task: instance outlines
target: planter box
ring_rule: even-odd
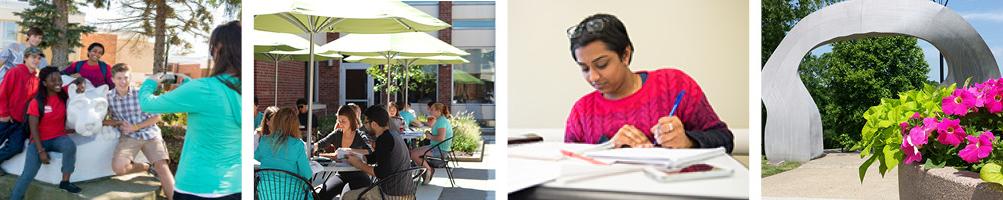
[[[919,165],[910,165],[900,164],[898,168],[899,188],[900,199],[950,199],[954,200],[961,199],[1003,199],[1003,186],[995,183],[990,183],[984,182],[978,177],[978,173],[967,171],[962,171],[952,168],[944,168],[925,170]]]

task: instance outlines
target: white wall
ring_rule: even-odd
[[[558,0],[538,1],[518,0],[509,2],[508,15],[509,66],[504,66],[508,71],[509,113],[510,127],[514,129],[563,129],[569,112],[575,101],[583,95],[593,91],[582,78],[578,67],[571,58],[566,30],[588,16],[597,13],[613,14],[623,21],[635,46],[634,60],[630,67],[634,70],[670,67],[681,69],[693,77],[701,86],[718,115],[733,129],[749,128],[748,87],[749,45],[748,2],[716,0],[708,1],[667,1],[655,0],[623,2],[619,1],[585,0]]]

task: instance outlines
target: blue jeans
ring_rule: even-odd
[[[24,198],[24,194],[37,173],[42,163],[41,162],[35,146],[34,144],[29,144],[27,148],[26,158],[23,172],[20,177],[18,177],[11,194],[11,198],[16,200]],[[68,136],[64,135],[51,139],[43,141],[42,144],[43,148],[48,152],[58,152],[62,153],[62,167],[61,171],[65,174],[73,173],[74,169],[76,153],[76,145]]]
[[[24,150],[24,142],[27,138],[26,123],[17,122],[12,120],[9,122],[0,122],[0,144],[3,144],[0,148],[0,163],[3,163]]]

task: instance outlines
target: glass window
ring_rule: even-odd
[[[460,30],[491,30],[495,29],[495,19],[457,19],[453,21],[453,29]]]
[[[18,41],[19,28],[16,22],[10,21],[0,21],[0,35],[3,38],[0,38],[0,48],[5,48],[13,43],[17,43]]]
[[[494,59],[494,54],[495,48],[475,48],[465,49],[470,55],[464,57],[471,62],[463,64],[454,64],[452,72],[453,86],[453,99],[455,103],[493,104],[495,100],[494,93],[495,72]]]
[[[438,72],[438,65],[425,65],[421,67],[422,74],[421,77],[409,77],[410,86],[408,89],[408,102],[419,103],[425,103],[435,101],[437,98],[438,86],[437,88]]]

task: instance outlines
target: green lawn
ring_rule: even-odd
[[[762,177],[766,177],[784,172],[785,171],[791,170],[796,168],[800,166],[801,164],[797,162],[785,162],[781,163],[778,165],[769,164],[767,160],[763,158],[762,163]]]

